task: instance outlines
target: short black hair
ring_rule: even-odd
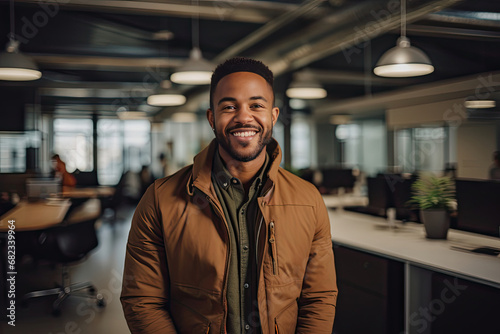
[[[210,89],[210,107],[213,111],[213,95],[216,87],[220,80],[224,77],[230,74],[237,72],[251,72],[256,74],[264,78],[269,85],[273,88],[274,77],[272,72],[265,64],[260,61],[248,58],[242,57],[236,57],[227,60],[217,66],[213,73],[211,78]]]

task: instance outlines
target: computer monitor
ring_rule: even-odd
[[[386,209],[392,206],[390,202],[389,189],[386,179],[379,177],[367,177],[366,181],[367,183],[368,203],[369,201],[368,207],[369,211],[376,215],[382,216],[386,216]]]
[[[353,169],[331,168],[321,170],[323,178],[322,186],[328,189],[335,189],[343,187],[344,188],[353,188],[356,180],[353,174]]]
[[[461,179],[456,181],[456,191],[458,212],[457,216],[457,229],[488,235],[499,237],[500,219],[500,182],[484,180],[467,180]]]
[[[60,179],[48,178],[32,178],[26,180],[26,187],[27,195],[28,199],[41,199],[50,197],[58,195],[61,191],[61,183]]]

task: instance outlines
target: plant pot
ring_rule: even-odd
[[[427,238],[434,239],[446,239],[450,221],[448,213],[445,209],[432,209],[428,210],[423,210],[420,212],[422,221],[423,221],[426,233]]]

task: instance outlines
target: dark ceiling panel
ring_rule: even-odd
[[[16,31],[21,40],[21,51],[38,58],[44,77],[36,82],[16,85],[31,87],[99,86],[104,83],[129,84],[123,90],[124,95],[131,94],[130,86],[148,87],[159,90],[161,80],[168,78],[173,69],[187,58],[193,45],[193,17],[199,16],[199,41],[204,57],[211,61],[234,44],[251,36],[271,22],[279,22],[280,16],[289,13],[309,2],[297,0],[225,2],[200,0],[200,7],[190,7],[187,1],[144,1],[144,10],[114,6],[114,2],[75,1],[57,8],[57,13],[49,13],[36,1],[22,0],[16,2]],[[324,103],[395,90],[415,85],[500,70],[500,2],[491,0],[464,0],[438,13],[424,16],[408,25],[408,35],[412,43],[426,52],[435,66],[435,72],[425,77],[393,80],[373,77],[372,69],[381,55],[395,44],[399,34],[398,23],[381,35],[372,39],[369,44],[348,45],[333,54],[322,57],[305,66],[313,70],[328,91],[329,98]],[[280,57],[295,52],[310,42],[325,41],[323,48],[331,46],[327,39],[334,34],[343,35],[364,29],[371,24],[385,25],[389,7],[394,1],[344,0],[322,1],[319,6],[283,25],[279,25],[252,43],[247,43],[239,55],[266,57]],[[56,110],[58,104],[101,106],[109,111],[109,102],[102,99],[76,98],[71,99],[54,96],[42,97],[42,110]],[[9,3],[3,0],[0,4],[0,47],[6,44],[9,31]],[[284,70],[278,80],[281,94],[292,77],[291,70]],[[203,88],[176,86],[193,98],[207,89]],[[437,2],[428,0],[414,0],[408,5],[410,10]],[[134,108],[145,104],[144,98],[134,98]],[[0,90],[12,84],[0,81]],[[392,15],[397,18],[399,13],[396,7]],[[165,39],[165,32],[171,32],[170,39]],[[310,55],[305,48],[304,57]],[[286,42],[280,50],[276,47]]]

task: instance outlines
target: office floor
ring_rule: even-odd
[[[126,243],[134,208],[130,206],[119,210],[117,219],[113,224],[104,221],[98,230],[99,240],[99,247],[93,251],[88,259],[77,266],[71,268],[71,278],[73,282],[91,281],[104,296],[106,300],[106,307],[99,309],[93,301],[76,297],[70,297],[63,303],[61,315],[55,318],[51,313],[51,305],[55,297],[43,297],[31,299],[26,308],[19,304],[19,297],[25,293],[34,290],[52,288],[55,282],[60,282],[61,276],[60,267],[51,267],[47,265],[36,266],[29,261],[18,265],[17,288],[16,294],[18,298],[18,302],[16,306],[16,327],[8,326],[5,318],[0,319],[0,333],[11,334],[125,334],[130,333],[126,324],[119,299],[123,270]]]

